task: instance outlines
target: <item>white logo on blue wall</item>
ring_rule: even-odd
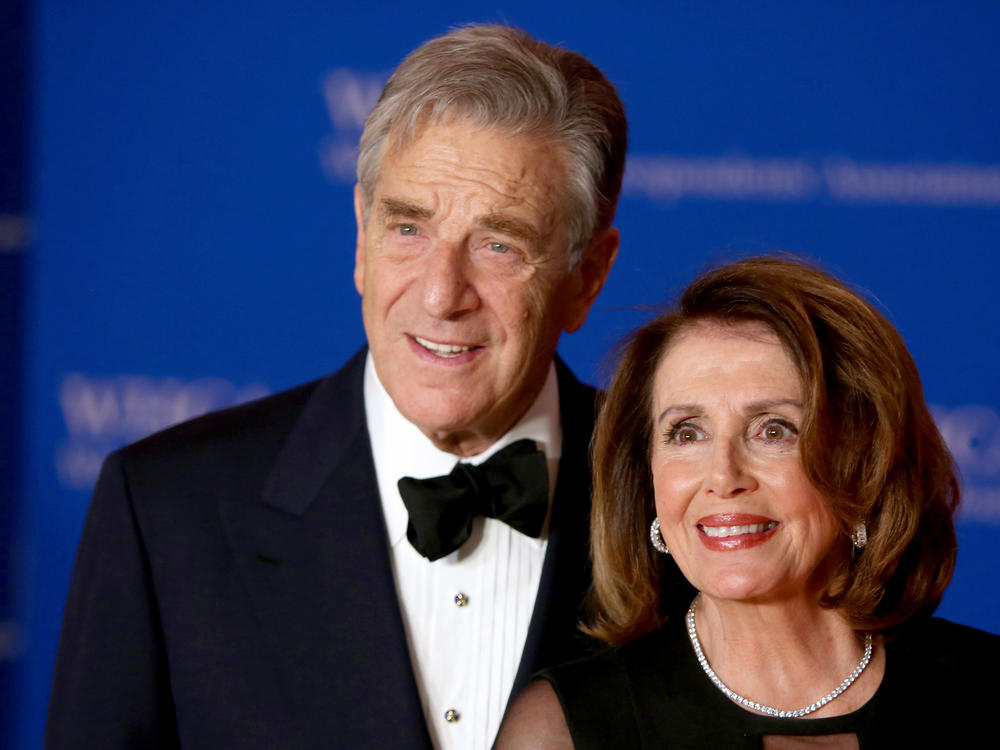
[[[68,437],[56,447],[55,468],[61,484],[69,489],[88,490],[93,486],[104,458],[108,452],[159,430],[213,410],[235,405],[267,395],[271,390],[260,382],[238,386],[225,379],[210,377],[189,380],[132,375],[103,377],[71,372],[64,375],[59,388],[58,398]]]
[[[646,155],[630,155],[624,181],[624,192],[664,203],[673,203],[683,199],[746,202],[762,201],[784,203],[797,203],[822,200],[848,204],[885,204],[935,206],[1000,207],[1000,166],[988,164],[945,162],[868,163],[840,156],[819,160],[796,158],[765,158],[741,154],[718,156],[679,155],[670,154]]]
[[[332,181],[353,184],[358,150],[358,142],[367,116],[377,101],[388,78],[388,74],[373,74],[337,68],[326,75],[322,83],[322,92],[330,119],[333,132],[320,145],[320,160],[326,175]]]
[[[1000,524],[1000,413],[990,406],[971,404],[948,408],[934,405],[932,410],[935,420],[955,459],[960,471],[963,491],[960,520],[994,524]]]
[[[805,159],[794,155],[763,157],[737,153],[718,155],[675,154],[663,153],[647,154],[630,152],[623,189],[625,193],[643,196],[664,204],[686,199],[715,201],[796,203],[821,200],[851,204],[902,204],[906,205],[1000,207],[1000,165],[936,161],[889,163],[859,162],[842,155]],[[376,103],[389,75],[336,68],[324,77],[321,88],[333,131],[320,145],[320,160],[325,173],[332,182],[354,184],[358,141],[368,114]]]

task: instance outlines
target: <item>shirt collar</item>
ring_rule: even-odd
[[[459,460],[457,456],[440,450],[413,424],[401,414],[379,380],[369,352],[366,361],[364,379],[364,404],[381,502],[390,545],[394,546],[404,540],[409,516],[396,487],[398,480],[405,476],[424,478],[448,474]],[[562,445],[558,384],[555,365],[551,362],[543,388],[534,403],[512,428],[482,453],[461,460],[477,465],[512,442],[524,438],[532,439],[546,455],[549,472],[549,500],[551,508]],[[544,544],[544,533],[536,542]]]

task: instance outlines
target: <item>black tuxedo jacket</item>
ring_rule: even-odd
[[[430,747],[396,596],[363,406],[363,350],[334,375],[262,400],[192,420],[111,454],[102,470],[82,534],[65,613],[47,725],[46,748],[420,748]],[[582,597],[589,582],[587,543],[590,489],[587,450],[593,424],[595,391],[579,383],[562,363],[558,363],[563,445],[543,573],[514,691],[538,668],[580,655],[590,644],[576,629]]]

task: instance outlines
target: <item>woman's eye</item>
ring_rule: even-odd
[[[502,243],[496,242],[490,242],[488,245],[489,249],[495,252],[503,254],[509,252],[510,247]]]
[[[675,444],[688,444],[696,442],[700,439],[701,435],[698,429],[691,425],[687,424],[679,424],[674,427],[668,432],[667,437],[668,442]]]
[[[402,224],[398,225],[397,229],[400,234],[404,236],[413,236],[417,234],[417,229],[414,225],[410,224]]]
[[[797,434],[797,431],[790,425],[775,421],[766,423],[759,434],[763,439],[770,442],[774,442],[784,440]]]

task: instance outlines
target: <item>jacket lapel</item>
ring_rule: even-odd
[[[597,642],[578,631],[577,624],[584,613],[582,603],[591,579],[588,549],[591,487],[588,452],[594,422],[596,391],[578,381],[558,356],[556,361],[559,390],[563,443],[544,564],[526,642],[512,691],[513,697],[523,688],[537,669],[579,657]]]
[[[224,502],[220,510],[241,572],[262,627],[283,664],[292,699],[302,710],[304,740],[335,745],[423,748],[430,747],[394,586],[363,408],[363,375],[366,350],[362,350],[339,371],[319,383],[274,464],[259,503]]]

